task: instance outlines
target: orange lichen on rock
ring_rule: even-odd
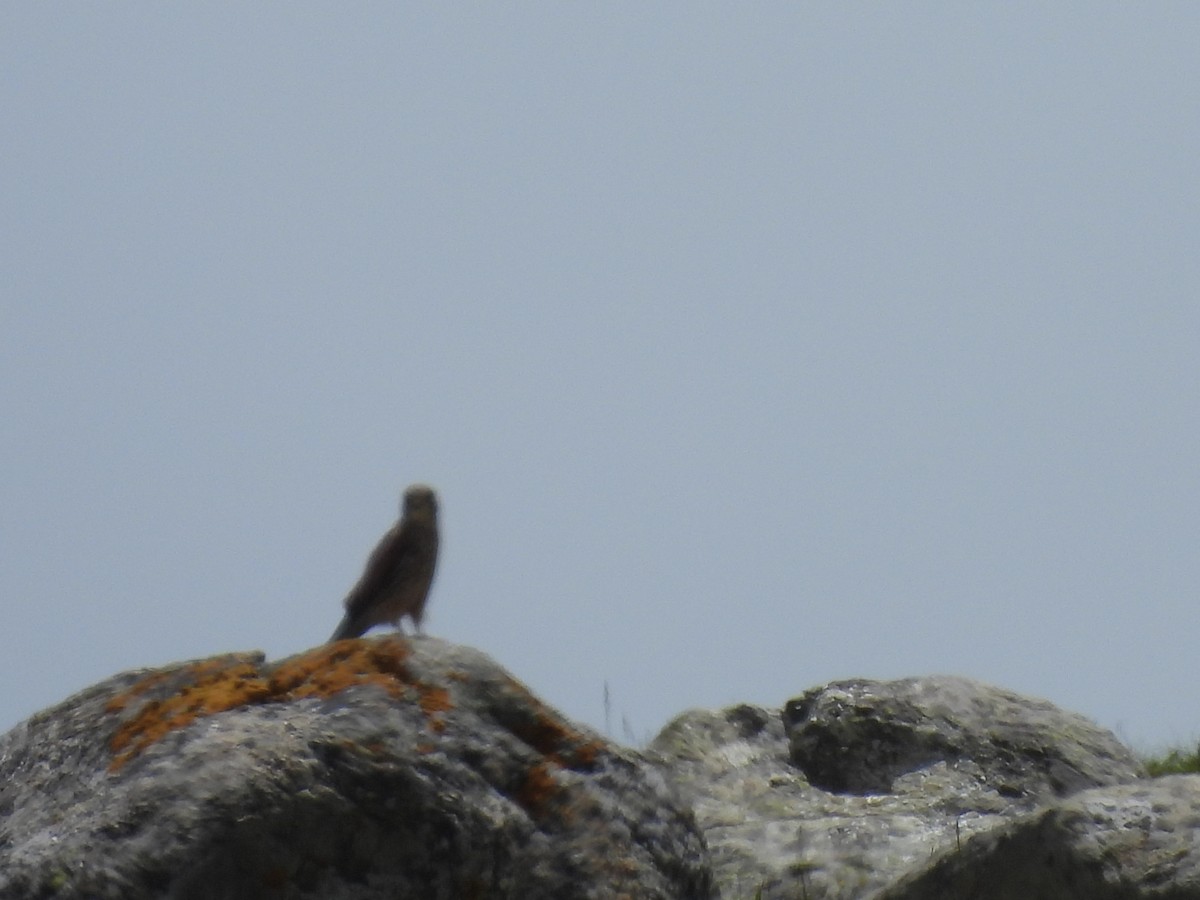
[[[509,728],[518,738],[548,759],[565,767],[579,771],[591,771],[604,747],[600,741],[588,738],[566,724],[563,720],[537,699],[519,682],[511,680],[508,688],[519,691],[525,696],[527,708],[531,711],[531,717],[523,721],[509,723]]]
[[[518,789],[515,798],[521,807],[536,819],[542,819],[559,798],[560,788],[553,774],[553,762],[537,763],[528,770],[522,783]]]
[[[326,698],[354,686],[375,685],[399,700],[414,693],[435,732],[445,727],[440,715],[451,707],[449,694],[445,689],[414,680],[406,665],[409,649],[407,643],[397,639],[378,641],[352,639],[327,645],[272,665],[263,666],[259,657],[246,655],[221,657],[146,676],[106,703],[106,712],[119,713],[141,701],[140,707],[118,727],[109,744],[114,757],[108,768],[114,773],[158,739],[199,719],[221,712],[250,705],[315,697]]]
[[[444,714],[453,708],[450,692],[444,688],[433,686],[424,686],[420,693],[419,702],[421,708],[425,713],[430,723],[430,727],[439,732],[445,729]]]
[[[109,701],[106,707],[106,712],[114,712],[119,711],[143,693],[155,686],[167,680],[169,674],[160,672],[137,681],[131,688]]]
[[[195,720],[224,710],[264,700],[268,695],[266,685],[254,664],[244,659],[224,657],[190,665],[174,672],[151,675],[110,700],[106,706],[108,712],[122,711],[141,695],[156,687],[174,682],[180,683],[174,693],[162,699],[152,700],[143,704],[136,714],[119,727],[110,741],[110,748],[115,755],[109,771],[115,771],[131,758],[166,734]]]
[[[565,767],[580,771],[589,771],[594,767],[598,756],[603,748],[599,741],[587,738],[551,715],[548,710],[541,709],[535,721],[515,730],[517,736],[552,760]]]
[[[405,664],[409,652],[407,644],[394,640],[385,642],[351,639],[324,646],[285,661],[276,668],[269,679],[275,699],[298,699],[308,697],[328,697],[350,687],[371,684],[379,687],[397,699],[401,699],[414,681]]]

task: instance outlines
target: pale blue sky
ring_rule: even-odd
[[[264,4],[6,4],[0,12],[0,244],[4,266],[0,320],[0,586],[8,623],[0,634],[0,729],[116,671],[240,649],[286,655],[323,642],[406,483],[428,480],[442,495],[444,550],[427,622],[430,633],[485,650],[564,712],[603,728],[607,681],[617,737],[622,716],[640,739],[687,707],[780,702],[828,679],[957,673],[1044,697],[1093,717],[1141,748],[1200,735],[1195,675],[1200,577],[1200,353],[1200,7],[1193,4]]]

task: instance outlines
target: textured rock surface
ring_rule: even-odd
[[[752,706],[685,713],[664,729],[644,755],[615,746],[553,712],[481,653],[429,638],[344,641],[268,665],[258,654],[235,655],[116,676],[34,717],[0,739],[0,899],[61,898],[520,898],[666,900],[821,898],[1031,900],[1200,899],[1200,775],[1144,780],[1135,757],[1106,730],[1048,703],[955,677],[839,682],[806,692],[779,711]]]
[[[793,761],[815,786],[837,793],[875,794],[891,792],[894,780],[939,762],[972,764],[989,787],[1003,797],[1022,803],[1043,802],[1093,786],[1126,782],[1138,775],[1136,761],[1115,736],[1083,717],[1042,701],[962,678],[941,676],[882,682],[863,680],[837,682],[808,692],[785,705],[784,716]]]
[[[1200,896],[1200,776],[1186,775],[1144,781],[1119,787],[1089,790],[969,841],[960,852],[947,854],[919,874],[902,881],[883,895],[888,900],[941,900],[948,897],[969,897],[975,900],[1029,900],[1158,898],[1162,900],[1194,900]]]
[[[779,711],[748,706],[684,714],[668,725],[650,746],[651,754],[691,800],[707,840],[720,887],[726,898],[752,897],[761,888],[763,898],[856,898],[869,896],[979,834],[999,828],[1078,787],[1127,783],[1140,774],[1135,757],[1112,736],[1083,718],[1046,703],[958,678],[935,677],[891,682],[839,682],[808,692]]]
[[[253,653],[115,676],[28,720],[0,739],[0,897],[6,898],[384,898],[707,898],[713,893],[702,837],[659,773],[625,751],[562,719],[482,654],[430,638],[344,641],[269,665]]]

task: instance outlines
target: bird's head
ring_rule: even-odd
[[[436,517],[437,506],[436,495],[432,488],[421,484],[409,486],[405,492],[403,500],[403,516],[407,519],[418,519],[431,520]]]

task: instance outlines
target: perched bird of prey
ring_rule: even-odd
[[[404,493],[401,519],[384,536],[368,559],[364,573],[345,600],[346,614],[329,641],[335,641],[359,636],[375,625],[392,622],[403,632],[401,621],[405,615],[411,617],[419,633],[424,609],[435,571],[438,550],[437,503],[434,491],[425,485],[412,485]]]

